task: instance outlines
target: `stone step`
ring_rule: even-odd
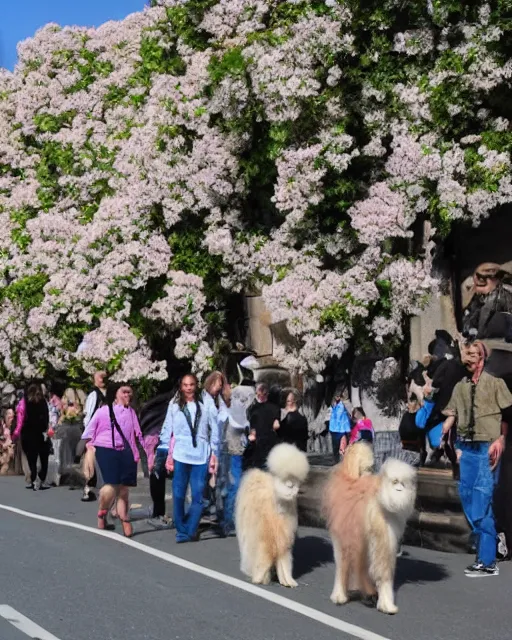
[[[466,552],[468,548],[470,530],[461,507],[457,486],[449,470],[424,468],[418,471],[418,494],[415,512],[408,523],[405,540],[409,544],[450,552]],[[326,523],[321,510],[323,489],[330,471],[330,466],[312,465],[307,483],[302,489],[299,496],[299,523],[304,526],[324,528]]]

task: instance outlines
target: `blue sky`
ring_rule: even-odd
[[[65,25],[95,26],[112,19],[120,19],[135,11],[141,10],[146,2],[145,0],[0,0],[1,9],[0,14],[0,66],[12,69],[16,61],[16,46],[18,42],[32,36],[38,28],[49,22]]]

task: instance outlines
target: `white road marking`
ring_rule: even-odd
[[[0,605],[0,617],[4,618],[9,623],[30,638],[37,640],[60,640],[55,636],[48,632],[8,605]]]
[[[222,573],[191,562],[169,553],[151,547],[121,536],[113,532],[100,530],[81,524],[44,516],[9,506],[0,504],[0,509],[35,520],[79,530],[109,539],[115,542],[143,552],[154,557],[254,595],[282,607],[361,640],[389,640],[374,632],[334,617],[263,588]],[[41,636],[41,640],[58,640],[53,635]]]

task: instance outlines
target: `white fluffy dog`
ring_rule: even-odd
[[[335,469],[326,487],[325,504],[328,525],[333,544],[335,560],[335,581],[331,599],[336,604],[347,603],[350,578],[355,579],[360,590],[368,595],[378,594],[377,608],[384,613],[395,614],[398,610],[394,602],[393,585],[398,544],[404,532],[407,520],[413,512],[416,494],[416,471],[406,463],[395,459],[388,459],[383,465],[379,474],[371,474],[368,470],[373,460],[371,449],[364,442],[350,446],[343,461]]]
[[[297,506],[297,498],[300,486],[305,480],[309,471],[309,465],[306,455],[291,444],[282,443],[274,447],[270,453],[267,460],[268,472],[257,469],[249,470],[243,478],[237,495],[235,520],[241,559],[241,571],[251,578],[254,584],[268,584],[271,579],[271,571],[275,566],[280,584],[287,587],[298,586],[292,576],[292,550],[298,525]]]

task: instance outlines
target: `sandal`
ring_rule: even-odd
[[[108,510],[104,509],[100,509],[97,514],[98,522],[98,529],[102,530],[106,530],[108,525],[107,520]]]
[[[98,511],[97,517],[98,519],[98,529],[103,530],[111,531],[115,529],[115,526],[107,521],[108,511],[107,509],[103,509]]]
[[[121,520],[122,527],[123,529],[123,533],[124,537],[131,538],[133,535],[133,528],[131,523],[130,520]]]

